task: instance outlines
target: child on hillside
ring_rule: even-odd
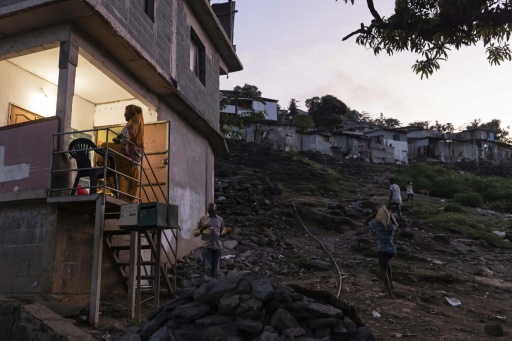
[[[399,218],[403,219],[402,213],[401,210],[402,203],[401,192],[399,187],[395,182],[394,176],[389,178],[390,186],[389,203],[387,207],[391,209],[394,205],[397,209]]]
[[[406,201],[409,201],[409,198],[412,202],[413,200],[413,196],[414,192],[413,191],[413,187],[411,181],[408,181],[406,185],[407,198]]]

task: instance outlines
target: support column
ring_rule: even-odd
[[[103,242],[104,218],[105,208],[104,195],[99,195],[96,200],[95,223],[93,253],[92,273],[91,280],[91,295],[90,300],[89,323],[94,326],[98,326],[99,320],[99,313],[101,290],[101,274],[102,264]]]
[[[60,119],[59,133],[71,131],[72,104],[75,88],[76,69],[78,62],[78,44],[70,39],[60,42],[59,69],[58,89],[57,96],[56,114]],[[70,135],[64,135],[59,141],[58,147],[61,150],[67,149],[70,141]]]

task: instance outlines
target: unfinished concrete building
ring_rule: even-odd
[[[145,150],[144,173],[151,174],[142,180],[137,202],[167,202],[178,206],[179,230],[163,234],[170,244],[164,246],[163,259],[172,247],[179,255],[199,246],[191,233],[197,220],[213,197],[214,154],[226,152],[227,148],[219,127],[219,75],[241,70],[242,66],[233,48],[232,31],[234,2],[230,2],[222,21],[230,27],[227,35],[208,0],[0,0],[0,137],[0,294],[36,293],[66,296],[68,300],[91,303],[90,322],[97,324],[100,295],[129,288],[119,250],[126,250],[133,232],[124,237],[118,226],[119,208],[127,202],[105,193],[70,195],[76,166],[67,153],[69,142],[78,138],[90,139],[99,147],[102,142],[110,141],[125,124],[124,109],[127,104],[135,104],[143,108],[145,127]],[[93,185],[84,181],[83,187]],[[115,245],[117,238],[122,245]]]

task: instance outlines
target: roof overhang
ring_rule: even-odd
[[[234,72],[243,70],[243,66],[235,51],[231,41],[222,27],[218,19],[208,1],[204,0],[186,0],[186,1],[194,14],[198,19],[213,44],[220,55],[221,59],[224,60],[228,68],[227,72]]]

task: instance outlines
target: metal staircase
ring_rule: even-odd
[[[95,217],[95,226],[93,271],[90,313],[90,322],[97,326],[99,315],[99,309],[102,248],[106,256],[110,258],[122,285],[128,292],[131,308],[132,319],[137,305],[138,309],[137,317],[140,318],[141,293],[153,294],[155,301],[155,307],[159,305],[160,288],[162,284],[168,294],[174,296],[176,287],[176,267],[178,230],[174,229],[158,230],[147,229],[133,230],[116,229],[104,230],[106,220],[119,219],[121,210],[121,206],[129,203],[117,198],[121,194],[128,195],[109,185],[107,180],[103,184],[95,186],[97,194],[79,195],[68,195],[74,188],[50,188],[48,195],[48,202],[74,210],[79,214],[87,214]],[[142,160],[138,165],[140,178],[138,180],[139,187],[138,196],[130,198],[135,202],[161,202],[169,204],[168,189],[164,191],[163,187],[169,183],[168,171],[165,172],[167,177],[164,181],[158,179],[145,151]],[[57,147],[60,139],[70,139],[67,135],[81,133],[97,134],[100,129],[106,131],[106,141],[110,133],[116,134],[108,128],[88,130],[77,132],[55,134],[52,168],[52,184],[60,182],[53,179],[56,175],[64,173],[66,177],[80,169],[70,167],[69,161],[65,167],[55,159],[66,159],[68,151]],[[109,149],[98,147],[91,150],[96,154],[103,154],[107,159],[109,152],[120,157],[124,156]],[[104,175],[110,170],[120,175],[122,173],[105,165],[100,165],[104,170]],[[162,162],[166,168],[169,157],[168,148]],[[154,153],[149,155],[154,161],[156,156],[163,157]],[[82,186],[89,191],[92,187]],[[91,160],[96,160],[95,156],[91,156]]]

